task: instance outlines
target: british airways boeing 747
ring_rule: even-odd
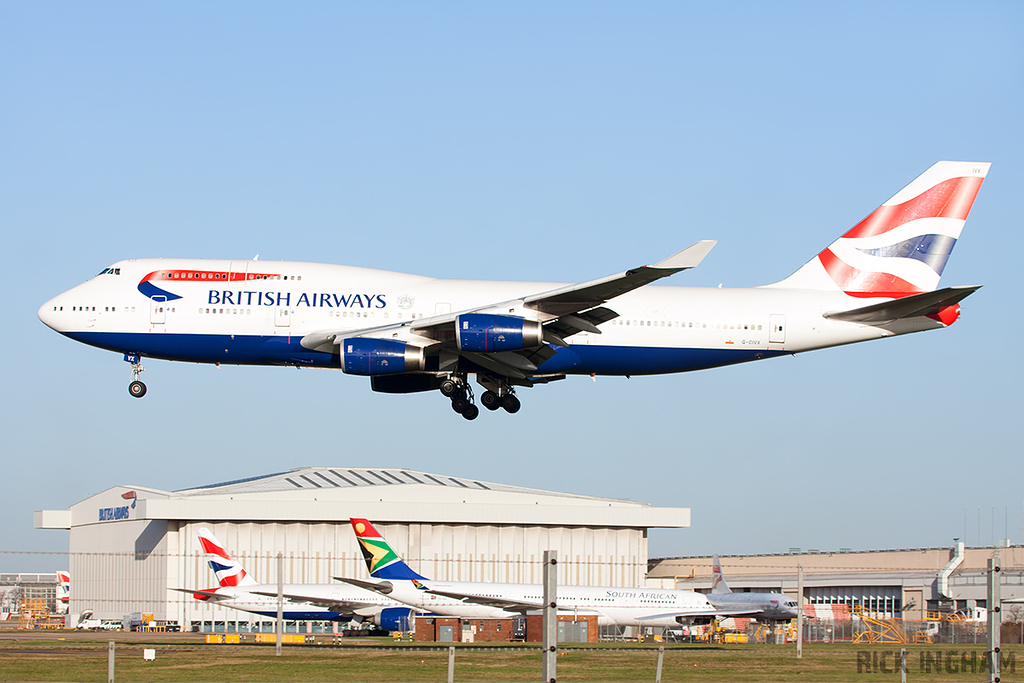
[[[142,357],[192,362],[333,368],[369,378],[372,390],[394,394],[439,390],[467,420],[478,416],[470,378],[484,388],[479,401],[489,410],[519,411],[516,389],[576,375],[635,375],[685,372],[949,326],[959,317],[959,303],[978,286],[938,288],[939,278],[991,164],[985,163],[939,161],[788,278],[776,283],[754,288],[647,287],[651,283],[698,265],[716,242],[703,240],[660,262],[579,284],[449,280],[355,267],[312,263],[183,259],[136,259],[115,263],[90,280],[44,303],[38,315],[47,326],[74,340],[122,354],[132,367],[131,396],[142,397],[148,389],[139,379]]]

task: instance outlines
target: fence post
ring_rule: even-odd
[[[447,683],[453,683],[454,679],[455,655],[455,646],[449,646],[448,658],[448,662]]]
[[[997,549],[994,557],[988,560],[988,599],[986,604],[988,609],[988,649],[988,683],[998,683],[1000,679],[1000,668],[1001,632],[1002,617],[1001,612],[1000,553]]]
[[[797,589],[797,603],[798,607],[797,624],[797,634],[796,655],[797,659],[802,659],[803,639],[804,615],[803,605],[804,601],[803,578],[803,566],[798,564]]]
[[[661,683],[662,679],[663,665],[663,660],[665,648],[663,645],[659,646],[657,662],[656,675],[655,683]]]
[[[542,674],[544,683],[555,683],[557,676],[557,601],[557,551],[551,550],[545,550],[543,556],[543,601],[544,599],[542,638],[543,645],[542,664]]]
[[[115,641],[108,641],[108,670],[107,679],[108,683],[114,683],[115,677]]]
[[[276,630],[276,641],[275,656],[282,656],[283,626],[283,552],[279,552],[277,558],[277,607]]]
[[[901,683],[907,683],[907,654],[905,648],[901,648],[900,659]]]

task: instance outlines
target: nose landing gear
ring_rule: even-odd
[[[147,391],[146,385],[138,379],[144,368],[141,364],[141,357],[137,354],[124,354],[124,360],[130,363],[132,368],[132,380],[128,386],[128,391],[131,396],[135,398],[141,398],[146,395]]]

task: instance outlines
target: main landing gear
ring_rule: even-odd
[[[147,391],[146,385],[138,379],[144,368],[141,364],[141,359],[139,355],[135,354],[124,354],[124,360],[130,363],[132,368],[132,380],[128,386],[128,391],[131,396],[135,398],[141,398],[146,395]]]
[[[443,395],[450,398],[453,410],[468,420],[475,420],[479,414],[479,409],[473,402],[473,393],[464,373],[453,373],[441,383],[440,390]],[[506,381],[487,377],[479,377],[478,380],[486,389],[480,397],[481,404],[491,412],[503,407],[510,415],[520,411],[521,405],[512,388]]]
[[[479,414],[479,409],[473,402],[473,394],[472,389],[466,379],[464,374],[453,374],[442,382],[440,388],[441,393],[451,400],[452,409],[468,420],[475,420]]]

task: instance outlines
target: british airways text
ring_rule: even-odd
[[[385,294],[350,294],[318,293],[302,293],[293,301],[293,292],[278,292],[215,290],[209,290],[207,303],[211,305],[253,305],[294,307],[365,308],[381,309],[386,307]]]

